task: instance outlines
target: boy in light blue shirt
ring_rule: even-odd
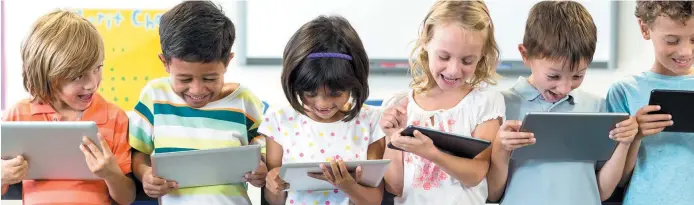
[[[568,1],[557,2],[551,1],[536,3],[531,10],[527,21],[523,44],[519,45],[519,50],[526,66],[530,67],[532,73],[528,79],[521,77],[515,85],[509,90],[502,92],[505,99],[507,120],[501,127],[492,149],[492,160],[487,178],[489,186],[489,201],[501,201],[502,205],[524,204],[543,205],[600,205],[602,201],[610,197],[621,178],[628,149],[639,127],[633,117],[618,124],[619,127],[604,135],[619,142],[612,156],[601,169],[596,170],[597,161],[520,160],[511,160],[511,151],[527,146],[533,146],[536,140],[531,133],[519,132],[521,120],[527,112],[605,112],[605,99],[575,89],[581,85],[584,76],[595,52],[597,35],[596,28],[591,16],[580,3]]]
[[[612,112],[627,112],[636,116],[639,126],[639,132],[635,138],[629,150],[622,185],[630,180],[623,205],[679,204],[691,204],[694,199],[694,143],[694,133],[684,133],[662,132],[664,128],[678,122],[673,122],[670,115],[664,114],[647,114],[659,110],[659,106],[648,106],[650,93],[653,89],[686,90],[694,91],[694,69],[692,63],[694,56],[694,3],[690,1],[638,1],[635,13],[644,39],[653,41],[655,53],[655,61],[650,70],[621,79],[612,85],[608,92],[607,99],[607,109]]]

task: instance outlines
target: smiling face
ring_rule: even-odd
[[[485,32],[481,31],[469,31],[454,23],[451,23],[433,27],[433,35],[431,39],[426,45],[426,50],[428,54],[429,71],[440,89],[445,91],[459,88],[472,78],[480,60],[485,41]]]
[[[224,83],[224,75],[227,69],[225,62],[212,62],[208,63],[194,62],[188,62],[172,57],[170,62],[166,62],[163,57],[160,57],[172,79],[172,87],[175,93],[181,97],[186,103],[188,105],[194,108],[200,108],[217,99],[221,94]]]
[[[60,110],[75,111],[80,112],[85,110],[92,104],[93,96],[100,84],[102,77],[103,58],[98,61],[96,66],[75,78],[63,83],[58,94],[59,104],[56,105],[56,109]]]
[[[350,99],[350,93],[347,91],[331,90],[324,86],[320,86],[317,90],[309,92],[304,92],[301,97],[303,103],[307,113],[314,120],[322,122],[334,122],[343,119],[345,115],[341,112]]]
[[[529,60],[524,60],[526,65],[533,71],[528,80],[531,84],[538,90],[545,101],[553,103],[565,98],[569,93],[581,85],[588,67],[587,61],[583,60],[572,70],[569,64],[562,60],[536,59],[527,59]]]
[[[643,38],[647,40],[652,40],[653,45],[656,55],[656,62],[652,68],[654,72],[665,75],[678,76],[691,74],[693,70],[692,67],[694,60],[694,17],[684,22],[674,20],[665,16],[659,16],[649,25],[639,19],[639,22]]]

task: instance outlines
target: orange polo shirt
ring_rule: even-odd
[[[47,180],[23,180],[23,204],[28,205],[57,205],[61,204],[82,205],[111,205],[110,197],[106,183],[102,180],[96,181],[69,181]],[[124,111],[117,106],[106,101],[98,94],[95,93],[91,105],[82,113],[81,121],[95,121],[99,131],[106,141],[115,157],[122,172],[125,174],[131,173],[131,156],[130,147],[128,141],[128,119]],[[23,100],[7,111],[3,117],[3,121],[52,121],[55,119],[61,119],[60,115],[48,104],[33,103],[29,100]]]

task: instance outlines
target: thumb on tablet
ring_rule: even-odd
[[[522,126],[522,122],[517,120],[508,120],[504,122],[501,127],[501,130],[508,131],[519,131],[521,126]]]

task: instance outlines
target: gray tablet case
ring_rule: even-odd
[[[241,183],[245,174],[254,170],[258,167],[261,160],[261,145],[248,145],[245,146],[215,149],[173,152],[163,153],[154,153],[152,156],[152,166],[154,175],[165,179],[176,181],[180,188],[215,185]]]
[[[0,136],[2,152],[1,154],[3,159],[13,158],[21,154],[29,162],[29,169],[27,175],[24,179],[29,180],[102,180],[89,170],[85,157],[79,147],[82,142],[83,136],[87,136],[100,148],[99,140],[96,135],[98,129],[95,122],[87,121],[10,121],[1,123],[1,129],[2,135]]]
[[[286,163],[281,166],[280,171],[280,178],[290,184],[289,190],[300,191],[309,191],[307,190],[318,191],[332,190],[336,189],[333,185],[326,181],[315,179],[306,174],[310,172],[317,173],[322,172],[318,164],[323,164],[330,166],[328,162],[308,162],[304,163]],[[347,166],[349,171],[354,171],[358,165],[362,167],[362,176],[359,183],[365,186],[372,187],[376,187],[381,183],[384,174],[391,160],[387,159],[380,160],[371,160],[349,161],[345,161],[345,165]]]
[[[611,156],[616,146],[617,142],[609,138],[609,132],[616,127],[618,123],[629,118],[629,115],[625,113],[569,113],[547,112],[533,112],[526,115],[522,123],[521,132],[530,132],[534,133],[536,140],[536,144],[526,146],[513,151],[512,155],[512,159],[532,159],[555,160],[599,160],[608,160]]]

